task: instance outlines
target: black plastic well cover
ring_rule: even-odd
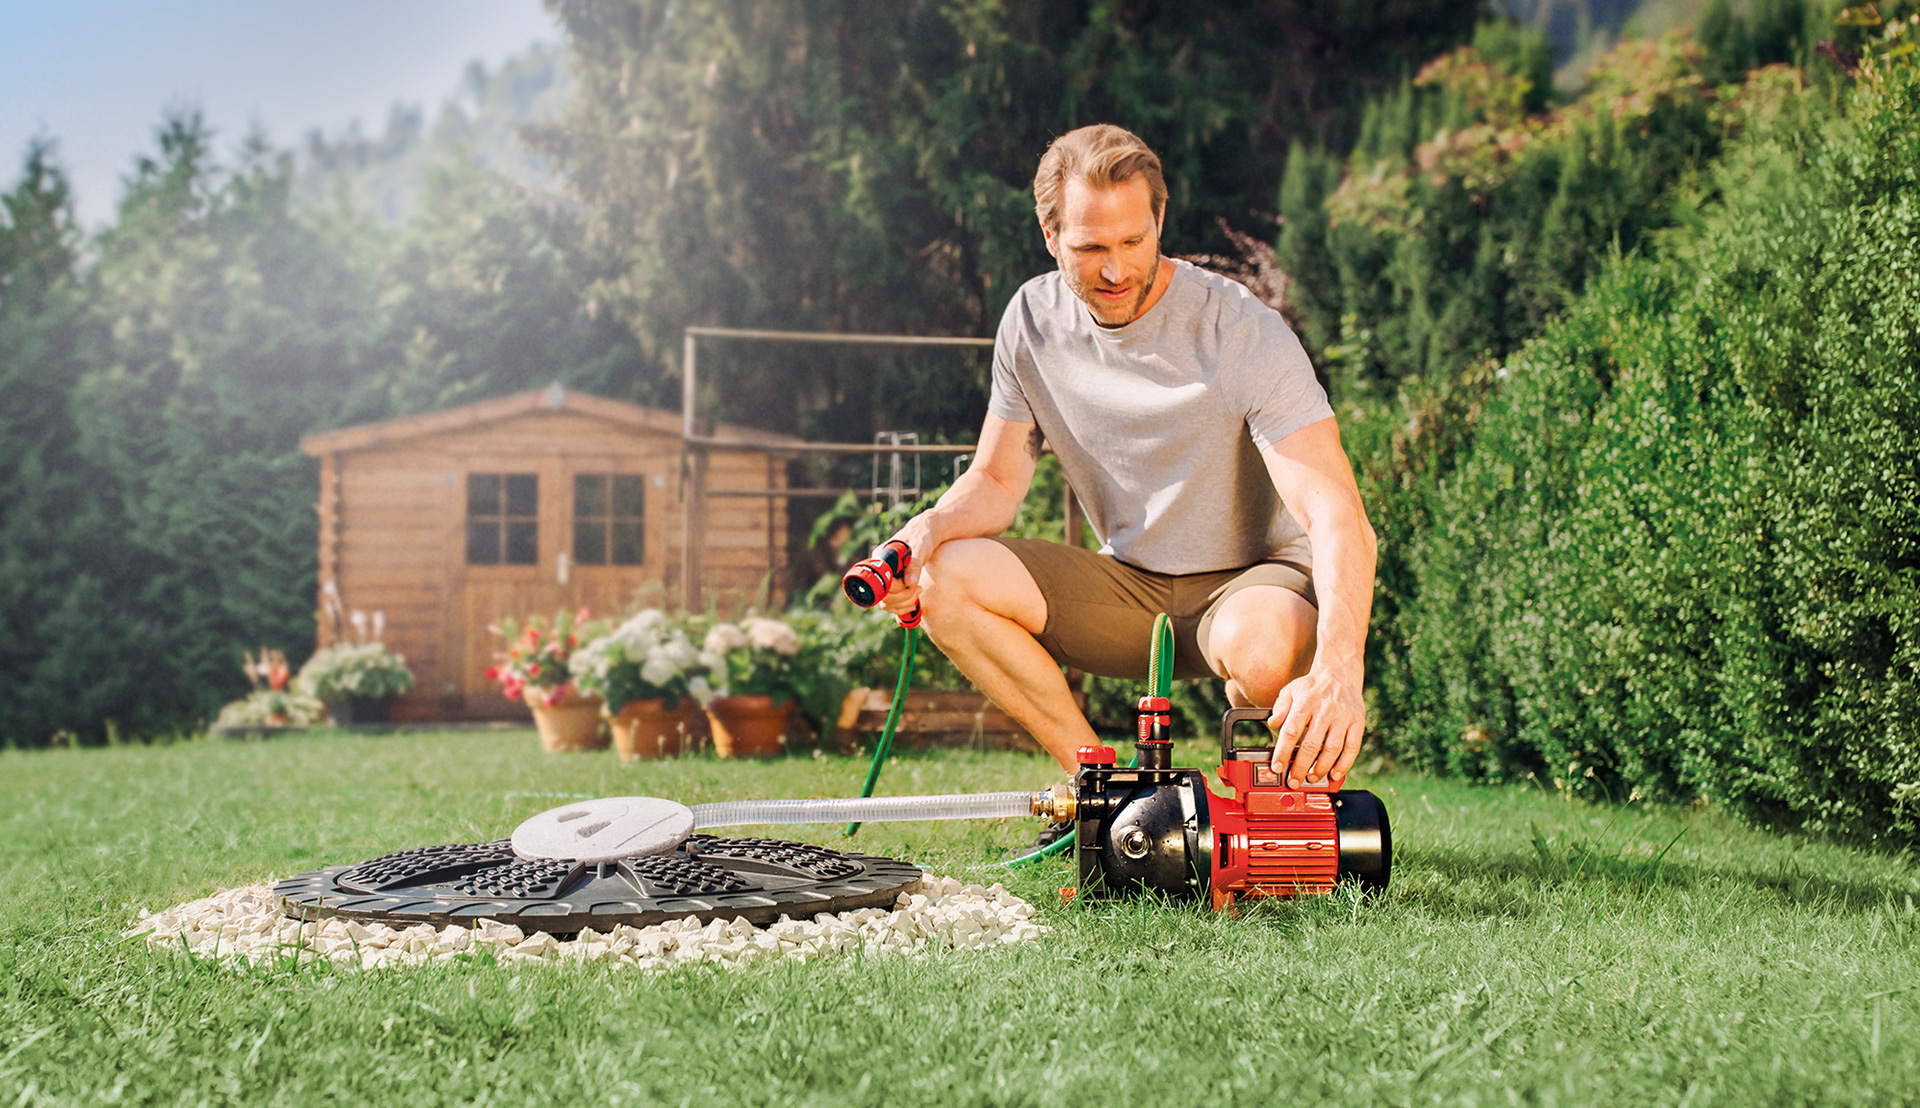
[[[603,933],[618,924],[647,926],[673,919],[743,919],[756,924],[870,907],[892,907],[899,893],[921,877],[921,870],[905,862],[781,840],[694,835],[672,852],[597,864],[518,858],[507,841],[414,848],[353,865],[331,867],[286,878],[273,887],[285,915],[305,920],[335,917],[403,926],[465,924],[487,918],[531,930],[568,934],[590,927]]]

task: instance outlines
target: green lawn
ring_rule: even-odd
[[[1538,788],[1479,788],[1393,772],[1358,781],[1383,795],[1394,819],[1397,870],[1386,897],[1263,905],[1236,921],[1186,906],[1137,902],[1058,905],[1064,862],[1006,874],[991,863],[1035,829],[1026,823],[868,825],[858,843],[970,881],[1002,880],[1038,905],[1054,933],[1038,943],[982,953],[684,970],[652,976],[600,966],[453,965],[378,973],[236,971],[151,951],[120,934],[137,914],[245,883],[412,846],[501,837],[523,817],[578,795],[649,793],[693,803],[733,796],[848,795],[865,767],[855,759],[801,755],[773,764],[720,763],[705,757],[625,769],[610,755],[544,757],[528,732],[367,736],[315,734],[268,741],[0,754],[0,1108],[33,1104],[812,1104],[1109,1106],[1179,1104],[1880,1104],[1920,1102],[1920,872],[1911,859],[1756,833],[1716,815],[1574,805]],[[883,793],[1038,788],[1052,782],[1049,764],[1025,755],[954,753],[902,757],[887,769]],[[838,829],[808,826],[780,833],[834,844]],[[1176,760],[1195,765],[1206,744],[1190,742]]]

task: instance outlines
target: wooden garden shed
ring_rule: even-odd
[[[500,620],[586,607],[598,615],[620,612],[642,594],[654,605],[676,604],[686,554],[681,415],[564,389],[545,389],[308,436],[301,449],[319,460],[319,577],[324,591],[330,582],[349,609],[384,613],[386,644],[405,657],[417,680],[415,691],[392,706],[395,720],[474,720],[522,716],[484,676],[502,641],[488,629]],[[764,453],[721,451],[704,458],[706,495],[698,500],[696,568],[706,596],[725,610],[738,609],[780,580],[788,549],[785,499],[767,492],[785,487],[785,466]],[[722,424],[710,431],[714,440],[790,441]],[[318,644],[328,646],[334,631],[322,616]]]

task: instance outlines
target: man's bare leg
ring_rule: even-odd
[[[1311,669],[1317,638],[1317,610],[1302,597],[1286,588],[1262,585],[1244,588],[1230,596],[1215,614],[1207,646],[1208,662],[1215,673],[1226,679],[1226,691],[1233,706],[1272,708],[1282,688]]]
[[[1061,670],[1035,638],[1046,627],[1047,609],[1045,598],[1019,558],[1003,545],[988,539],[966,539],[941,544],[920,575],[925,628],[938,646],[999,707],[1030,732],[1067,772],[1075,769],[1077,748],[1099,743],[1072,696]]]

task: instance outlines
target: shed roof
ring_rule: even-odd
[[[414,415],[367,423],[304,436],[299,443],[303,452],[311,456],[353,451],[420,437],[473,428],[522,416],[544,412],[567,412],[601,419],[637,430],[677,438],[681,436],[681,417],[676,413],[565,389],[556,382],[544,389],[528,391]],[[722,423],[714,428],[713,437],[772,443],[799,443],[797,438]]]

